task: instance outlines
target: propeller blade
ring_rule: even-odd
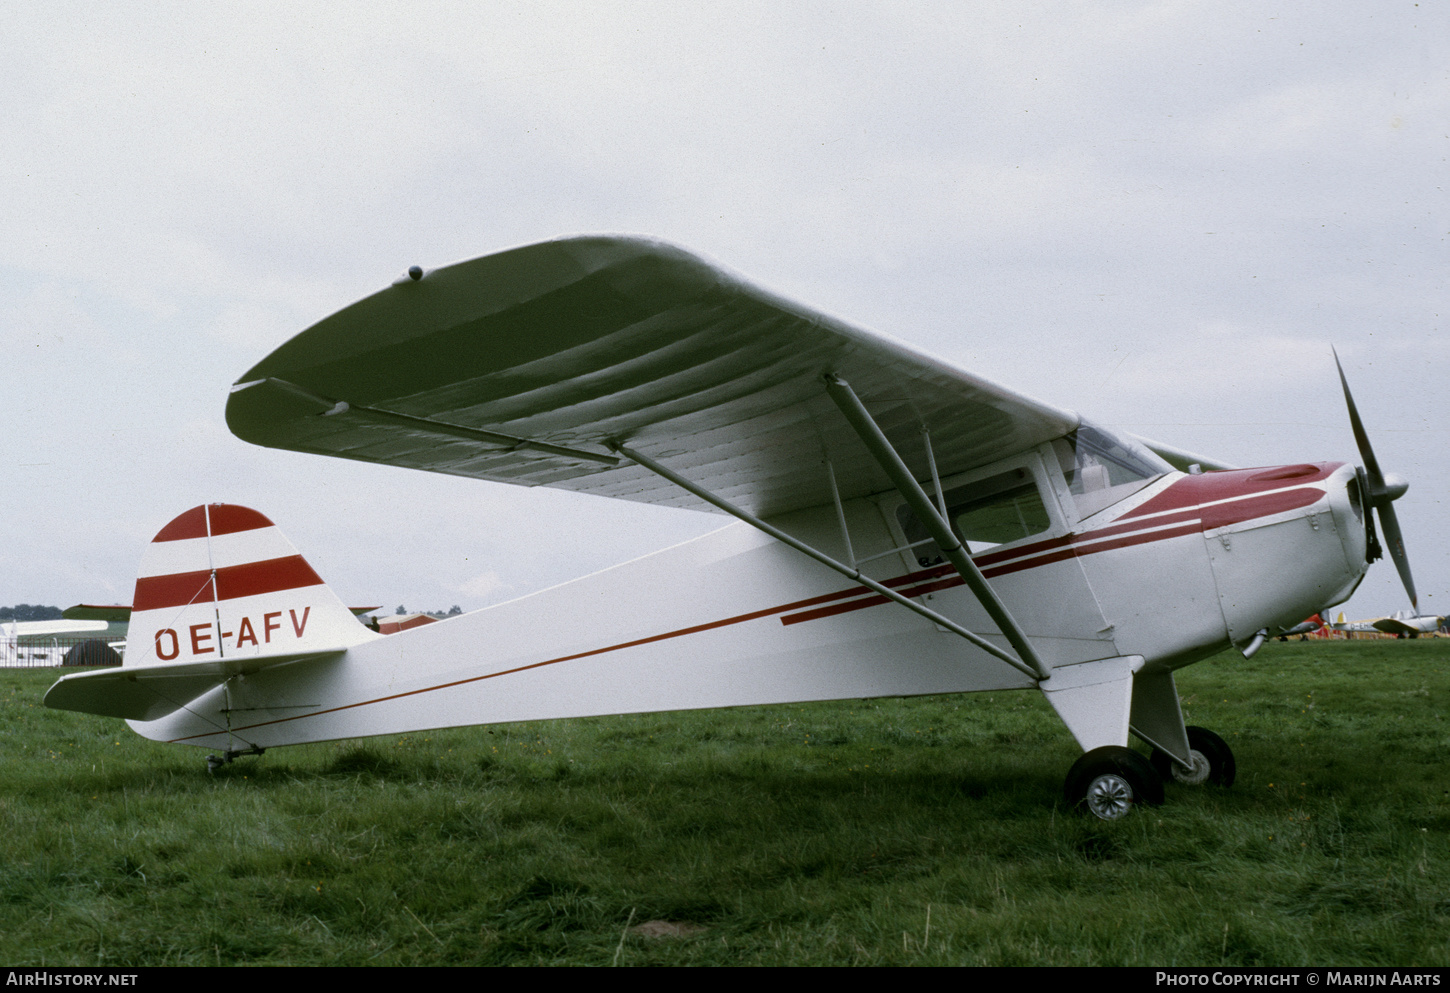
[[[1417,593],[1414,586],[1402,537],[1395,512],[1390,502],[1386,500],[1376,506],[1389,556],[1394,562],[1403,584],[1409,596],[1412,605],[1418,615]]]
[[[1352,429],[1360,454],[1369,477],[1372,491],[1370,495],[1372,501],[1377,499],[1384,487],[1384,480],[1356,407],[1336,350],[1332,349],[1349,413]]]
[[[1367,484],[1368,493],[1361,493],[1367,508],[1372,507],[1384,534],[1384,545],[1395,565],[1412,605],[1418,614],[1417,594],[1414,586],[1402,536],[1392,501],[1404,493],[1406,487],[1402,479],[1395,477],[1395,485],[1388,485],[1376,459],[1356,407],[1336,350],[1332,349],[1344,393],[1353,432],[1364,466],[1362,482]],[[1368,528],[1369,561],[1375,561],[1377,544],[1372,523]]]

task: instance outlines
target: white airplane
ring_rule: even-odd
[[[1445,617],[1437,615],[1421,615],[1413,610],[1404,610],[1388,616],[1361,621],[1347,622],[1342,611],[1331,626],[1333,630],[1347,632],[1362,632],[1375,631],[1388,634],[1394,634],[1398,638],[1417,638],[1423,634],[1432,634],[1440,629],[1445,623]]]
[[[99,613],[116,609],[78,605],[63,612],[62,619],[0,622],[0,667],[32,667],[69,665],[119,665],[125,642],[115,624],[125,622],[125,618]]]
[[[146,738],[221,749],[210,765],[280,745],[444,727],[566,717],[838,699],[1038,688],[1085,751],[1066,776],[1065,799],[1107,820],[1163,798],[1164,782],[1232,784],[1236,761],[1219,735],[1183,723],[1173,671],[1233,646],[1250,655],[1274,629],[1349,597],[1369,567],[1375,508],[1403,575],[1409,577],[1391,503],[1404,485],[1381,476],[1344,385],[1365,468],[1334,462],[1243,469],[1113,433],[1074,414],[995,385],[909,347],[780,298],[709,262],[659,241],[621,237],[578,237],[537,244],[426,272],[420,269],[292,338],[240,378],[228,398],[227,421],[238,437],[261,445],[726,514],[741,522],[609,570],[445,622],[383,637],[361,626],[267,517],[226,503],[192,508],[162,529],[143,556],[124,668],[65,677],[47,692],[46,705],[126,718]],[[1151,747],[1151,758],[1129,747],[1130,734]]]

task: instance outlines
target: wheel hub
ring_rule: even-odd
[[[1175,762],[1172,766],[1171,773],[1175,781],[1187,785],[1199,785],[1207,781],[1211,771],[1210,764],[1206,756],[1201,752],[1195,749],[1190,751],[1189,757],[1191,768],[1185,769]]]
[[[1086,792],[1086,803],[1093,815],[1104,820],[1115,820],[1125,816],[1130,812],[1134,799],[1132,786],[1124,777],[1110,773],[1098,776],[1090,784]]]

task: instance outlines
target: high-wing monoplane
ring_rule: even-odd
[[[1364,468],[1332,461],[1245,469],[1118,433],[766,291],[714,264],[663,242],[627,237],[576,237],[533,245],[434,270],[415,267],[389,287],[304,330],[245,373],[231,389],[226,419],[236,435],[258,445],[725,514],[739,523],[604,572],[448,621],[384,637],[360,626],[267,517],[227,503],[194,507],[164,527],[143,556],[124,668],[63,678],[46,694],[47,705],[125,717],[145,737],[220,749],[213,763],[278,745],[441,727],[591,715],[818,700],[1038,688],[1085,751],[1066,776],[1066,799],[1106,819],[1163,798],[1164,782],[1231,784],[1233,752],[1213,731],[1184,725],[1173,672],[1232,646],[1250,655],[1272,631],[1349,597],[1379,549],[1374,514],[1414,597],[1392,506],[1404,483],[1381,473],[1344,384]]]

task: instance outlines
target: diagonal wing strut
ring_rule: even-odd
[[[842,563],[760,519],[648,457],[620,443],[611,443],[608,447],[721,510],[805,554],[846,577],[944,627],[1035,680],[1047,679],[1048,673],[1022,631],[970,558],[848,385],[833,377],[826,379],[828,392],[871,452],[929,530],[971,590],[1004,633],[1021,658],[1011,655],[950,619],[860,573],[859,569]]]
[[[1020,627],[988,584],[947,522],[917,481],[848,383],[832,374],[824,377],[827,392],[891,481],[923,524],[974,595],[1006,637],[1023,663],[1017,666],[1038,679],[1048,679],[1048,672]]]

